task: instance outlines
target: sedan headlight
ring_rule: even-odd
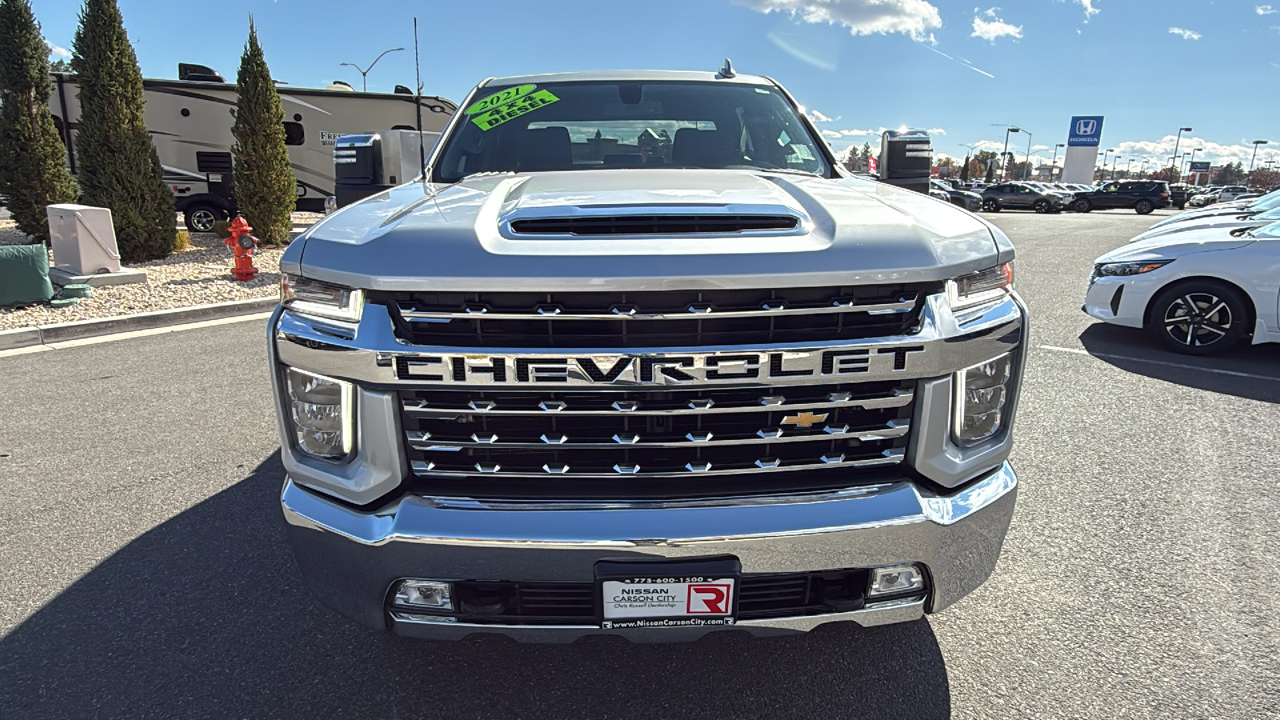
[[[363,308],[363,294],[360,290],[347,288],[289,274],[281,274],[281,303],[284,307],[300,313],[350,322],[358,322]]]
[[[287,380],[289,421],[296,445],[300,451],[317,458],[340,459],[350,454],[354,441],[353,402],[353,384],[292,368],[286,370]]]
[[[1098,277],[1117,276],[1128,276],[1146,273],[1161,268],[1173,261],[1171,260],[1110,263],[1096,265],[1094,275]]]
[[[1004,298],[1014,286],[1014,264],[1012,262],[958,278],[947,283],[947,292],[953,311],[994,303]]]
[[[1008,396],[1013,359],[1012,354],[1006,354],[989,361],[972,366],[955,374],[954,428],[953,433],[956,443],[962,447],[970,447],[994,437],[1002,428]]]

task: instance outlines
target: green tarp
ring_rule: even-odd
[[[54,297],[54,289],[50,281],[47,250],[44,244],[0,246],[0,307],[4,307],[47,302]]]

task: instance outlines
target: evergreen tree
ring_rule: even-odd
[[[971,159],[968,153],[965,158],[961,169],[960,178],[963,183],[968,183],[970,178],[970,165]]]
[[[81,117],[76,146],[78,178],[84,204],[110,208],[122,260],[129,262],[159,258],[169,255],[177,245],[174,197],[162,178],[162,170],[143,118],[143,84],[134,49],[129,41],[116,0],[85,0],[73,41],[72,67],[78,78]]]
[[[988,161],[984,182],[990,184],[994,182],[995,164],[994,160]]]
[[[75,184],[67,170],[65,148],[46,105],[52,90],[48,74],[49,47],[42,36],[28,0],[0,0],[0,193],[8,198],[7,204],[19,230],[46,244],[49,238],[46,205],[73,202],[76,195]]]
[[[238,101],[233,133],[235,140],[233,149],[237,206],[264,245],[287,244],[292,225],[291,214],[296,204],[296,181],[291,169],[285,139],[282,106],[256,34],[256,29],[251,16],[249,36],[244,49],[237,78]]]

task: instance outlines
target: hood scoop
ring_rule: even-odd
[[[655,213],[652,207],[625,214],[615,212],[580,214],[556,217],[541,217],[514,219],[510,221],[511,232],[516,235],[575,237],[701,235],[726,235],[760,233],[778,234],[797,231],[801,225],[799,216],[784,214],[748,214],[733,212],[699,212]]]

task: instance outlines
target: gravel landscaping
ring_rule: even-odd
[[[189,247],[164,259],[127,266],[147,272],[148,282],[95,288],[93,296],[68,307],[60,308],[38,305],[18,309],[0,308],[0,330],[101,318],[238,300],[270,297],[278,294],[279,260],[284,248],[263,249],[255,253],[254,261],[260,271],[254,280],[247,282],[234,281],[231,276],[232,252],[221,239],[210,233],[192,233]],[[11,220],[0,220],[0,244],[18,244],[28,242],[29,237],[18,231]],[[318,220],[322,215],[296,212],[293,218],[295,230],[299,230]]]

